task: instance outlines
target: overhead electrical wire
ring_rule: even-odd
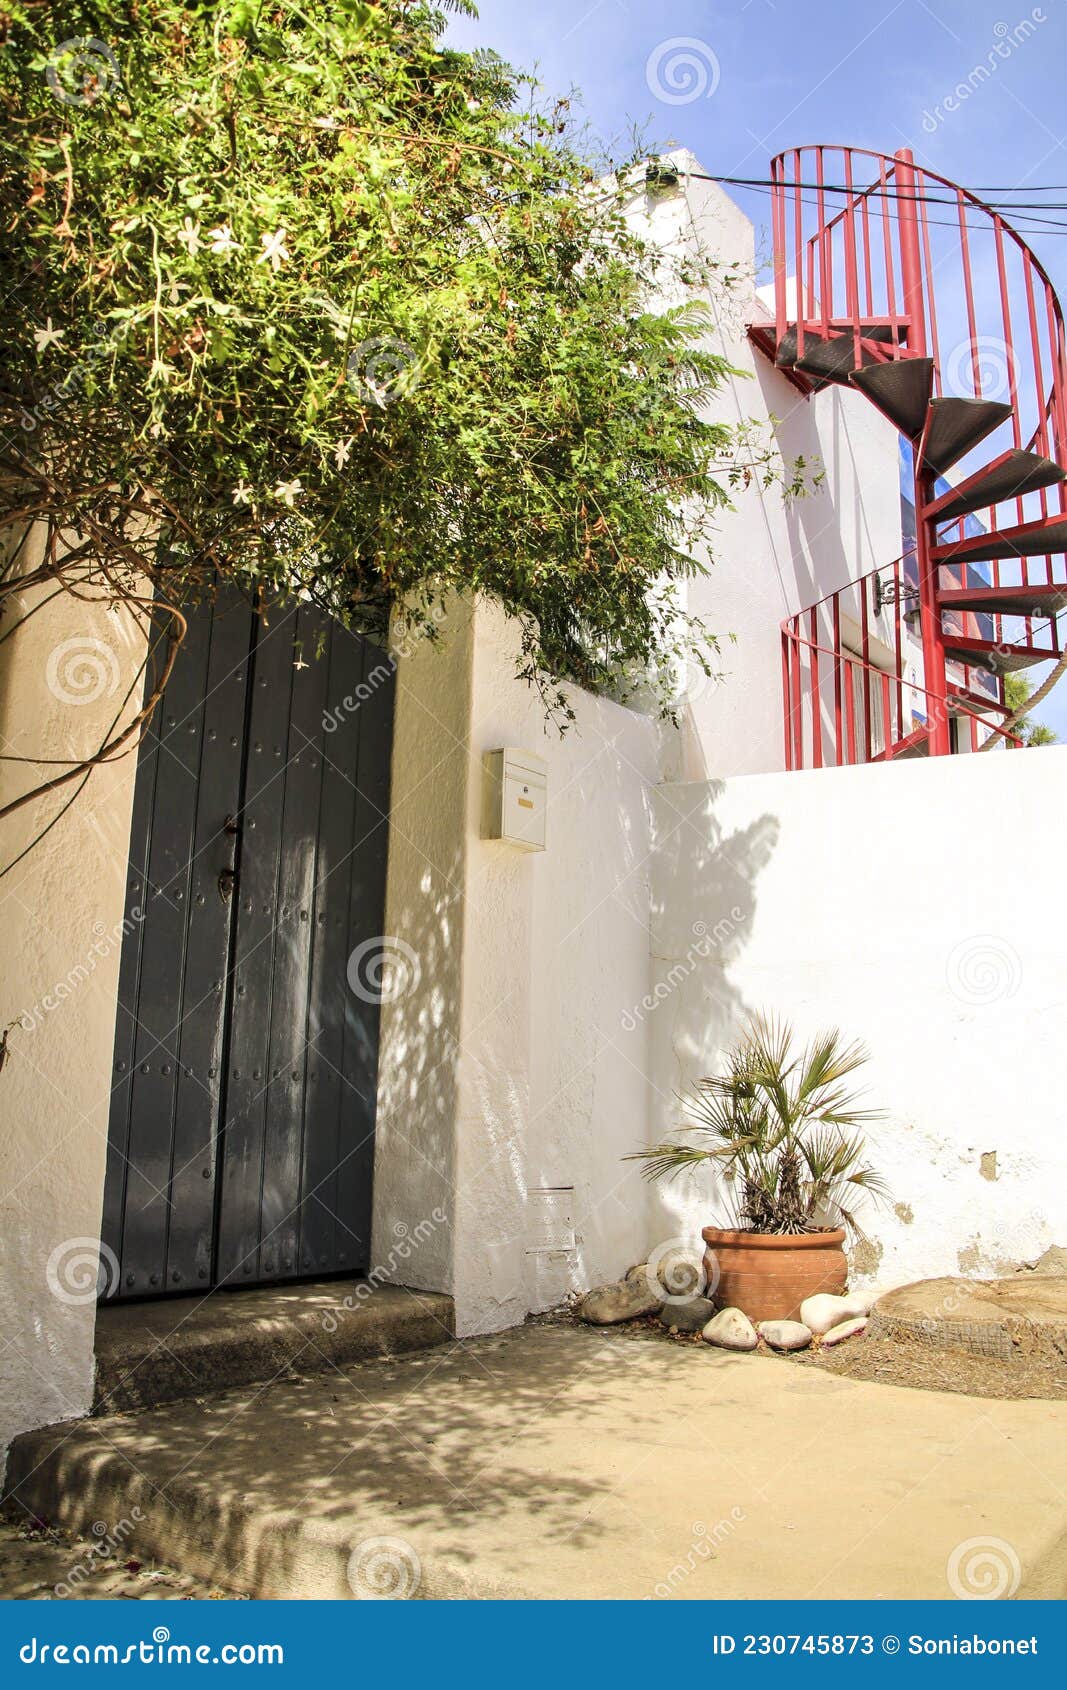
[[[798,192],[816,192],[840,194],[856,201],[892,201],[958,207],[961,202],[954,196],[902,192],[890,183],[856,184],[850,187],[844,184],[787,181],[777,182],[769,178],[746,178],[682,170],[681,174],[693,179],[768,193],[777,189],[794,198]],[[964,210],[990,210],[1000,215],[1024,213],[1016,233],[1027,234],[1067,234],[1067,220],[1038,217],[1030,208],[1031,204],[1050,210],[1067,210],[1067,203],[1028,202],[1010,203],[984,200],[980,206],[965,197],[962,203]],[[958,220],[927,218],[931,226],[959,229]],[[817,207],[819,202],[801,198],[804,205]],[[970,233],[981,232],[981,224],[970,226]]]

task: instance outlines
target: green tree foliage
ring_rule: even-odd
[[[1034,721],[1027,715],[1023,715],[1016,722],[1011,732],[1021,738],[1026,747],[1036,747],[1057,743],[1056,732],[1044,724]],[[1004,675],[1004,701],[1013,715],[1025,709],[1033,690],[1031,684],[1022,673]]]
[[[521,622],[525,673],[559,704],[550,676],[596,684],[612,673],[687,654],[708,666],[715,642],[680,612],[677,584],[695,571],[694,552],[724,502],[751,438],[706,420],[706,400],[729,371],[706,347],[706,315],[686,297],[702,276],[668,267],[625,221],[634,173],[603,181],[572,137],[566,107],[537,111],[532,89],[495,56],[449,51],[439,10],[403,0],[229,0],[199,5],[157,0],[10,4],[0,67],[3,114],[0,249],[9,318],[0,353],[0,524],[47,523],[50,543],[35,579],[132,597],[149,577],[160,605],[193,599],[223,575],[263,601],[299,588],[357,629],[381,635],[395,605],[429,631],[435,606],[453,590],[487,594]]]

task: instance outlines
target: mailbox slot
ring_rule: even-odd
[[[547,769],[545,761],[534,753],[515,748],[502,748],[484,754],[483,815],[482,838],[501,840],[527,852],[546,849]]]

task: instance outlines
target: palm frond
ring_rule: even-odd
[[[882,1110],[860,1107],[861,1093],[844,1082],[870,1058],[860,1041],[845,1042],[837,1028],[820,1033],[796,1056],[790,1023],[767,1014],[753,1017],[741,1039],[726,1053],[722,1073],[703,1076],[681,1101],[688,1117],[684,1129],[701,1143],[662,1143],[625,1158],[642,1161],[648,1180],[673,1179],[688,1169],[710,1164],[730,1183],[737,1217],[744,1226],[760,1232],[794,1233],[841,1222],[859,1234],[860,1229],[846,1192],[883,1202],[890,1197],[885,1179],[866,1163],[863,1125],[883,1119]]]
[[[704,1149],[699,1147],[677,1143],[664,1143],[627,1154],[621,1159],[640,1161],[645,1164],[644,1176],[649,1182],[664,1178],[670,1180],[677,1177],[687,1169],[727,1154],[725,1150]]]

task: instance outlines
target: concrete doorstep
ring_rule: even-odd
[[[929,1598],[990,1594],[1007,1596],[1062,1597],[1067,1593],[1067,1403],[980,1399],[856,1382],[773,1359],[617,1337],[585,1328],[531,1326],[390,1361],[331,1367],[327,1372],[130,1415],[88,1420],[26,1435],[13,1448],[8,1479],[24,1508],[70,1529],[134,1522],[130,1550],[239,1593],[263,1597]]]
[[[268,1382],[290,1372],[310,1373],[369,1358],[391,1356],[445,1342],[455,1335],[454,1308],[449,1296],[346,1279],[100,1307],[97,1315],[94,1414],[129,1412],[176,1400],[210,1394],[235,1386]]]

